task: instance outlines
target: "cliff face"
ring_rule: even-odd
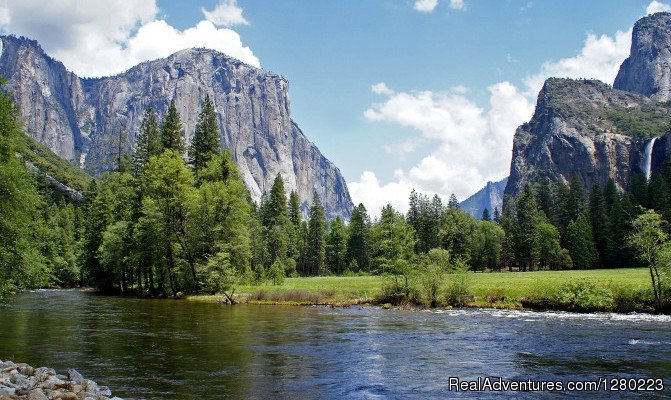
[[[481,218],[483,213],[484,209],[488,210],[491,217],[493,217],[494,211],[496,208],[500,212],[502,211],[503,195],[508,179],[507,177],[502,180],[497,182],[487,182],[485,187],[460,203],[460,207],[476,218]]]
[[[659,101],[667,101],[671,99],[671,14],[663,12],[645,17],[636,22],[633,31],[630,55],[622,64],[614,83],[615,88],[641,94]]]
[[[573,173],[577,173],[588,190],[596,181],[602,184],[612,177],[621,190],[629,189],[633,175],[641,172],[645,174],[661,171],[665,159],[671,151],[671,105],[671,13],[658,13],[641,19],[634,26],[630,56],[622,63],[613,87],[598,81],[581,81],[551,78],[547,80],[538,97],[535,113],[531,120],[517,128],[514,138],[510,176],[505,193],[514,197],[526,182],[533,182],[543,177],[566,182]]]
[[[81,79],[44,53],[36,42],[10,37],[1,37],[3,46],[0,62],[0,73],[6,77],[29,133],[59,155],[94,174],[113,168],[115,149],[120,137],[128,151],[135,139],[146,107],[151,104],[161,117],[174,97],[182,121],[186,142],[190,142],[202,100],[209,94],[216,108],[223,146],[229,148],[253,199],[259,201],[263,193],[269,190],[276,175],[281,173],[287,190],[296,190],[302,203],[302,209],[307,210],[314,191],[322,198],[328,219],[340,216],[348,219],[353,205],[344,180],[338,169],[306,138],[296,124],[291,120],[287,81],[282,77],[248,65],[215,51],[203,49],[191,49],[180,51],[167,58],[143,63],[117,76],[94,79]]]
[[[612,177],[620,189],[630,188],[632,174],[646,171],[645,148],[652,138],[665,135],[671,120],[671,109],[665,104],[643,96],[615,89],[602,82],[588,80],[582,81],[552,78],[547,80],[539,95],[535,112],[530,122],[522,125],[515,132],[510,176],[505,193],[515,197],[526,182],[532,182],[548,176],[553,181],[568,181],[575,172],[588,189],[596,182],[603,184]],[[655,152],[659,153],[661,146],[655,145]]]

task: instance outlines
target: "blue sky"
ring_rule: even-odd
[[[288,78],[293,118],[305,133],[343,172],[355,202],[362,201],[374,214],[387,200],[403,211],[411,188],[447,197],[454,192],[462,200],[489,181],[507,176],[514,128],[530,118],[539,86],[547,76],[599,78],[611,83],[630,46],[630,30],[636,20],[648,12],[669,9],[665,3],[653,1],[427,0],[210,0],[204,1],[136,0],[132,9],[122,0],[93,0],[83,3],[72,0],[56,0],[46,5],[37,0],[0,0],[0,26],[5,31],[33,37],[48,51],[82,76],[117,73],[140,61],[166,55],[179,47],[206,46],[220,50]]]

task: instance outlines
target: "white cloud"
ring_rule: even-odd
[[[435,9],[438,3],[438,0],[415,0],[414,7],[415,10],[422,12],[430,13],[431,12]]]
[[[249,22],[243,17],[241,8],[237,6],[236,0],[222,0],[212,11],[208,11],[204,8],[200,9],[207,20],[218,26],[231,27],[237,25],[249,25]]]
[[[671,11],[671,6],[667,4],[660,2],[656,0],[653,0],[646,8],[646,15],[648,15],[653,14],[659,12],[667,12]]]
[[[450,5],[448,6],[452,9],[458,10],[465,11],[467,8],[466,4],[464,0],[450,0]]]
[[[613,82],[621,64],[629,54],[631,43],[631,29],[625,32],[617,31],[614,36],[604,35],[598,36],[592,33],[588,34],[580,53],[573,57],[565,58],[555,62],[550,61],[543,64],[539,73],[525,78],[524,82],[530,95],[535,97],[538,93],[546,79],[550,77],[569,78],[593,78],[609,83]]]
[[[355,203],[363,202],[375,216],[381,206],[389,202],[403,206],[399,211],[405,212],[409,193],[412,188],[428,193],[436,193],[445,199],[453,192],[462,200],[483,186],[487,181],[500,179],[507,174],[510,162],[513,136],[516,127],[530,118],[533,111],[533,104],[509,82],[501,82],[489,87],[490,97],[489,109],[485,110],[462,95],[451,93],[435,93],[430,91],[412,92],[397,92],[390,94],[384,103],[375,104],[363,113],[369,121],[384,121],[411,128],[419,132],[421,140],[433,141],[437,146],[418,163],[407,171],[396,171],[395,180],[383,185],[371,174],[363,175],[359,181],[347,183]]]
[[[389,203],[398,211],[406,212],[408,205],[408,198],[413,186],[402,177],[396,182],[391,182],[382,186],[374,172],[368,171],[364,171],[358,181],[348,183],[348,189],[355,205],[361,203],[366,207],[368,212],[372,217],[379,216],[382,208]]]
[[[384,82],[380,82],[371,86],[371,89],[374,93],[379,94],[390,95],[394,93],[391,89],[388,88]]]
[[[0,27],[2,31],[36,39],[49,54],[62,62],[79,75],[91,77],[109,75],[121,72],[143,61],[167,56],[181,49],[192,47],[206,47],[223,52],[257,67],[261,64],[249,47],[244,46],[238,33],[228,28],[216,28],[212,22],[203,20],[193,27],[183,30],[176,29],[163,20],[158,19],[159,10],[154,0],[136,0],[130,8],[125,0],[90,0],[83,2],[76,0],[57,0],[46,2],[39,0],[24,0],[0,5]]]
[[[465,87],[458,86],[451,89],[450,93],[436,93],[431,91],[397,92],[389,91],[385,102],[373,105],[363,113],[369,121],[384,121],[411,128],[419,132],[421,141],[434,141],[436,146],[414,166],[405,171],[396,171],[393,181],[384,184],[380,183],[372,172],[366,172],[359,180],[348,185],[357,189],[350,192],[355,203],[362,202],[371,209],[372,215],[377,215],[381,206],[389,202],[403,212],[407,211],[407,198],[412,188],[429,194],[436,193],[445,199],[454,192],[461,201],[481,188],[488,180],[497,181],[509,173],[513,137],[516,127],[529,120],[533,112],[536,97],[544,81],[549,77],[594,78],[610,83],[614,80],[621,62],[628,56],[631,40],[631,29],[626,32],[617,31],[614,36],[588,34],[581,50],[576,56],[544,63],[539,72],[524,79],[523,90],[508,82],[499,82],[489,87],[489,106],[484,110],[465,96],[467,92]],[[411,138],[400,144],[384,147],[389,152],[416,151]]]

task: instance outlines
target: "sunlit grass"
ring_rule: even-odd
[[[485,273],[470,273],[470,288],[475,297],[471,306],[492,306],[510,308],[521,308],[520,300],[526,297],[559,287],[567,282],[586,280],[600,286],[636,289],[646,289],[649,285],[648,269],[642,268],[620,269],[517,272]],[[389,278],[382,276],[364,276],[342,277],[331,276],[329,277],[309,277],[287,278],[282,285],[275,286],[270,284],[238,286],[235,291],[238,300],[258,303],[285,304],[347,304],[371,302],[379,295],[385,282]],[[201,301],[221,301],[222,295],[192,296],[190,300]]]

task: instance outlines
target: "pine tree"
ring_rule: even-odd
[[[493,214],[493,221],[497,222],[498,224],[500,221],[500,213],[498,207],[495,207]]]
[[[330,230],[326,238],[326,266],[329,271],[336,274],[342,274],[347,267],[346,264],[346,245],[347,233],[345,224],[342,221],[340,217],[338,217],[330,222]]]
[[[310,209],[310,217],[308,225],[309,232],[308,241],[308,246],[310,257],[310,275],[323,275],[326,271],[325,267],[326,231],[326,223],[325,212],[320,199],[316,192],[313,195],[312,205]]]
[[[459,203],[455,194],[451,194],[448,203],[448,208],[453,209],[459,209],[460,207]]]
[[[289,212],[289,218],[292,224],[297,228],[300,224],[301,216],[300,205],[300,201],[298,196],[295,190],[292,190],[289,197],[289,202],[288,206]]]
[[[598,258],[598,255],[594,243],[592,231],[588,218],[583,212],[577,218],[568,225],[567,230],[567,236],[568,248],[575,268],[582,269],[591,268]]]
[[[647,209],[648,190],[647,189],[648,183],[643,172],[639,172],[633,175],[632,182],[631,193],[636,203],[637,204]]]
[[[183,154],[185,149],[182,134],[182,128],[179,114],[176,108],[175,101],[173,98],[167,113],[164,118],[161,125],[161,138],[162,148],[165,150],[175,150],[179,155]]]
[[[349,228],[349,235],[347,241],[346,259],[348,267],[355,265],[355,268],[351,268],[353,272],[364,271],[369,272],[370,251],[369,247],[370,233],[370,219],[364,205],[360,203],[359,205],[355,206],[352,212]]]
[[[156,156],[160,154],[162,150],[161,138],[157,118],[153,109],[150,104],[146,109],[136,142],[136,147],[133,159],[133,172],[136,177],[140,176],[150,156]]]
[[[524,270],[531,269],[535,263],[537,258],[536,227],[541,222],[535,196],[529,184],[526,184],[523,189],[517,200],[516,206],[517,214],[517,222],[515,232],[515,253],[519,261],[523,263]]]
[[[489,210],[486,208],[485,208],[482,213],[481,220],[484,221],[489,221],[491,220]]]
[[[200,110],[189,152],[189,161],[195,172],[199,172],[214,155],[218,154],[221,147],[216,111],[208,94]]]
[[[598,183],[595,183],[592,188],[589,199],[589,217],[596,247],[598,254],[598,259],[600,266],[605,263],[607,245],[609,233],[608,234],[609,226],[606,211],[606,203],[603,191]]]

